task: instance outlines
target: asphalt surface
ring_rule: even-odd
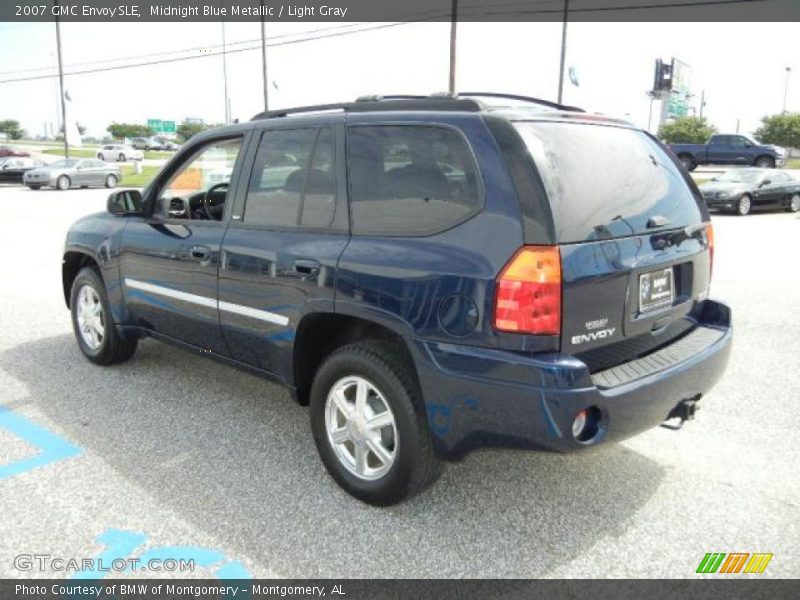
[[[431,490],[400,506],[382,510],[361,504],[343,493],[325,473],[312,442],[306,409],[293,403],[282,389],[258,378],[152,340],[144,340],[132,361],[112,368],[94,367],[79,354],[61,292],[60,258],[65,231],[76,217],[105,208],[106,190],[36,191],[4,186],[0,190],[2,222],[0,280],[0,577],[36,577],[64,573],[17,570],[13,558],[20,554],[49,554],[55,557],[141,556],[158,551],[208,558],[194,575],[213,576],[227,566],[260,577],[691,577],[706,552],[769,552],[775,555],[762,577],[800,577],[800,495],[797,420],[798,408],[800,273],[797,264],[800,216],[782,213],[714,217],[717,250],[712,295],[732,305],[736,330],[732,360],[726,377],[702,402],[697,418],[677,433],[660,427],[621,444],[574,456],[502,450],[480,451],[449,467]],[[48,464],[19,463],[34,455]]]

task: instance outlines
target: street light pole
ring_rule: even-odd
[[[791,72],[791,67],[786,66],[785,71],[786,69],[785,86],[783,102],[783,109],[782,111],[785,115],[786,111],[788,93],[789,76]]]
[[[449,81],[448,90],[450,94],[455,94],[456,78],[456,61],[457,39],[457,22],[458,0],[452,0],[451,26],[450,37],[450,54]]]
[[[59,78],[59,88],[60,94],[61,112],[63,127],[65,158],[69,160],[69,145],[67,133],[68,126],[66,118],[66,106],[64,90],[64,86],[63,69],[61,47],[60,26],[59,16],[55,16],[57,51]],[[58,0],[54,0],[54,6],[58,7]]]
[[[561,53],[560,58],[559,82],[558,89],[558,104],[562,103],[564,79],[567,31],[568,17],[569,5],[569,0],[564,0],[564,7],[562,23]]]
[[[221,22],[222,28],[223,66],[224,88],[225,110],[225,124],[230,124],[230,117],[228,87],[227,68],[226,47],[225,25],[224,20]]]
[[[263,89],[264,111],[268,111],[268,85],[267,68],[266,45],[264,9],[264,0],[261,0],[261,30],[262,52],[262,67]]]

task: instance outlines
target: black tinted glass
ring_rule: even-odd
[[[423,235],[433,233],[454,225],[474,214],[481,206],[476,163],[464,138],[457,132],[443,127],[421,126],[354,126],[349,129],[348,152],[351,210],[354,233],[394,235]]]
[[[678,168],[661,147],[641,131],[612,126],[553,122],[521,122],[516,125],[539,171],[547,191],[555,223],[557,241],[562,243],[630,236],[655,230],[647,227],[649,219],[658,216],[666,228],[684,227],[701,221],[702,217],[696,200]]]
[[[328,128],[272,131],[264,133],[257,154],[248,189],[244,219],[244,223],[271,226],[320,228],[331,226],[335,210],[334,150],[332,131]]]

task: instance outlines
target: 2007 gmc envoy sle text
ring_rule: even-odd
[[[714,251],[712,226],[698,190],[676,158],[651,135],[625,122],[534,99],[484,93],[425,97],[368,97],[349,103],[267,112],[248,122],[207,131],[192,138],[144,191],[116,191],[109,196],[108,211],[78,220],[68,233],[63,261],[63,286],[80,349],[94,364],[109,365],[130,359],[142,335],[165,340],[256,372],[287,386],[299,403],[308,404],[313,436],[326,469],[347,492],[368,503],[386,505],[398,502],[434,482],[443,462],[480,447],[500,445],[570,451],[623,439],[674,417],[685,421],[726,369],[732,338],[730,308],[708,298]]]

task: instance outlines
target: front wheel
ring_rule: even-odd
[[[29,189],[36,191],[37,190],[41,189],[41,185],[28,185]]]
[[[800,211],[800,194],[796,193],[790,197],[787,203],[786,208],[787,211],[793,213]]]
[[[126,157],[124,154],[120,153],[118,156],[118,160],[121,162],[125,162],[126,161]]]
[[[56,186],[58,190],[64,191],[70,188],[70,180],[67,176],[63,175],[57,179]]]
[[[137,339],[124,339],[120,337],[111,319],[111,311],[104,284],[98,272],[93,267],[86,267],[80,271],[72,285],[70,300],[73,327],[79,347],[84,356],[92,362],[101,365],[109,365],[126,361],[134,354],[137,346]]]
[[[112,175],[108,175],[106,178],[105,183],[105,187],[110,189],[115,187],[117,184],[117,180],[116,176]]]
[[[766,156],[762,156],[757,159],[754,166],[758,168],[775,168],[775,161],[772,157]]]
[[[692,171],[696,169],[696,163],[692,157],[688,155],[682,155],[678,157],[682,164],[687,171]]]
[[[351,495],[369,504],[384,506],[395,504],[423,490],[437,478],[441,470],[441,463],[434,453],[421,393],[409,359],[393,344],[382,341],[364,341],[344,346],[329,356],[316,374],[311,391],[310,406],[311,425],[316,445],[324,465],[336,482]]]
[[[98,153],[96,156],[97,159],[100,160],[104,160],[104,155],[102,153]]]
[[[748,194],[744,194],[739,200],[736,207],[736,211],[739,216],[745,216],[749,214],[751,210],[752,206],[752,200]]]

